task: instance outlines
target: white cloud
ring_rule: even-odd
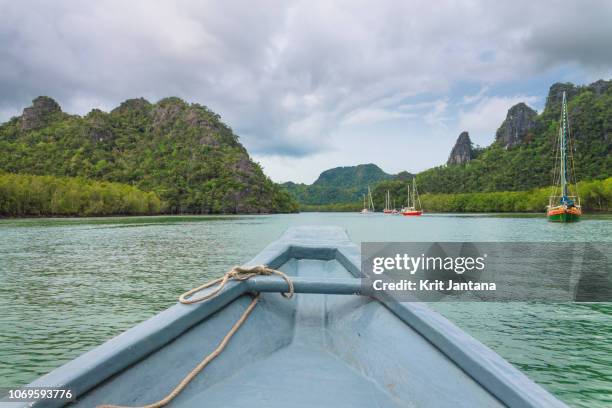
[[[449,103],[448,99],[434,101],[433,108],[424,116],[425,122],[432,126],[436,126],[446,128],[446,124],[449,120],[449,117],[447,115],[447,108],[449,107]]]
[[[397,108],[402,111],[412,111],[426,109],[435,108],[439,107],[441,102],[447,102],[447,99],[442,101],[438,100],[423,102],[403,104],[399,105]]]
[[[363,109],[359,109],[350,113],[342,120],[341,125],[353,125],[372,124],[403,118],[415,117],[415,113],[408,113],[377,108],[367,108]]]
[[[462,101],[463,104],[466,105],[472,104],[481,101],[489,91],[490,90],[490,86],[486,85],[481,88],[476,94],[463,96]]]

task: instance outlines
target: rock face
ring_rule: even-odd
[[[612,80],[608,80],[608,81],[601,79],[597,81],[590,84],[587,88],[595,93],[595,95],[600,96],[610,88],[612,87]]]
[[[522,102],[510,108],[504,121],[496,133],[496,141],[506,148],[509,148],[521,144],[534,129],[536,125],[537,112]]]
[[[152,120],[153,128],[160,131],[165,131],[171,128],[179,121],[184,120],[184,112],[189,109],[189,105],[179,98],[173,97],[169,97],[161,100],[157,103],[152,112]],[[190,126],[194,123],[193,119],[189,118]]]
[[[472,143],[468,132],[464,130],[459,136],[454,147],[451,152],[448,160],[446,165],[459,165],[464,164],[468,162],[473,158],[473,154]]]
[[[85,116],[84,121],[85,124],[83,132],[93,143],[101,143],[106,142],[115,137],[112,131],[112,126],[106,113],[98,109],[94,109]]]
[[[38,129],[46,126],[53,118],[57,114],[62,112],[59,104],[51,98],[44,96],[40,96],[33,100],[33,105],[24,109],[20,121],[20,129],[24,131]]]
[[[558,115],[560,111],[560,107],[562,102],[562,95],[565,90],[568,100],[575,96],[578,92],[577,88],[574,84],[570,83],[555,83],[550,87],[548,95],[546,101],[544,112],[551,114]]]
[[[567,96],[568,101],[585,90],[589,90],[595,94],[595,96],[600,96],[605,93],[608,89],[612,87],[612,80],[605,80],[601,79],[585,86],[577,86],[571,83],[555,83],[550,87],[546,102],[545,112],[549,112],[558,113],[562,100],[563,91],[565,91]]]

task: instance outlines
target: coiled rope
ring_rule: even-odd
[[[179,298],[179,302],[183,304],[191,304],[211,299],[219,295],[219,294],[230,280],[243,281],[259,275],[277,275],[287,282],[288,288],[288,292],[281,294],[287,298],[291,298],[294,293],[294,287],[292,282],[286,274],[278,270],[272,269],[264,265],[245,268],[237,266],[225,273],[222,277],[206,283],[200,286],[183,293]],[[166,397],[154,403],[138,407],[129,407],[125,406],[104,404],[96,408],[159,408],[165,406],[181,393],[190,382],[214,359],[221,354],[233,336],[248,318],[260,298],[260,294],[256,293],[248,306],[219,344],[213,351],[202,359],[180,382]],[[217,285],[215,289],[209,293],[200,297],[192,298],[192,295],[204,289],[211,287]]]
[[[182,294],[179,298],[179,302],[186,304],[196,303],[216,297],[230,280],[243,281],[259,275],[277,275],[284,279],[288,286],[288,292],[282,294],[284,297],[289,298],[293,295],[294,290],[293,283],[285,273],[268,267],[264,265],[259,265],[257,266],[245,268],[236,266],[219,278],[192,289]],[[214,286],[217,285],[217,288],[211,292],[201,297],[195,298],[188,298],[192,295],[204,289]]]

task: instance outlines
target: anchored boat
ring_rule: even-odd
[[[361,214],[367,214],[375,211],[371,191],[369,186],[368,185],[367,204],[366,203],[366,196],[364,193],[363,198],[363,209],[361,210]]]
[[[564,90],[562,98],[562,105],[557,148],[555,172],[553,184],[553,192],[549,199],[549,204],[547,207],[547,216],[549,221],[562,222],[571,222],[578,221],[582,214],[580,200],[577,187],[574,169],[573,151],[574,151],[573,141],[570,130],[566,99],[566,93]]]
[[[384,215],[385,214],[396,214],[397,212],[393,204],[393,209],[392,206],[392,201],[390,195],[390,191],[388,190],[386,191],[385,200],[385,206],[383,210]]]
[[[423,213],[421,204],[417,189],[416,182],[416,178],[413,178],[412,201],[411,198],[411,192],[410,185],[407,186],[407,205],[401,210],[401,214],[405,216],[419,216]]]
[[[125,406],[141,406],[161,401],[172,407],[451,407],[567,407],[494,352],[421,303],[400,303],[380,295],[372,298],[361,295],[360,251],[343,229],[336,227],[301,227],[290,229],[242,268],[236,268],[218,283],[222,286],[197,288],[180,297],[193,304],[179,303],[38,379],[28,386],[71,389],[76,397],[73,407],[93,407],[114,404]],[[64,404],[56,400],[40,400],[34,407],[56,407]],[[295,295],[289,300],[278,295],[285,291]],[[10,403],[10,407],[31,406],[25,403]],[[196,372],[187,382],[186,374]]]

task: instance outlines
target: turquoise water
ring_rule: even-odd
[[[345,226],[354,242],[368,241],[561,241],[571,239],[594,242],[612,242],[612,217],[587,217],[578,224],[551,224],[541,216],[431,215],[415,218],[377,215],[306,213],[294,215],[216,217],[147,217],[68,219],[0,220],[0,387],[18,386],[28,382],[173,304],[180,293],[224,272],[232,266],[248,260],[291,225],[336,225]],[[603,407],[612,405],[612,304],[568,304],[514,303],[510,304],[436,303],[431,306],[496,351],[572,407]]]

